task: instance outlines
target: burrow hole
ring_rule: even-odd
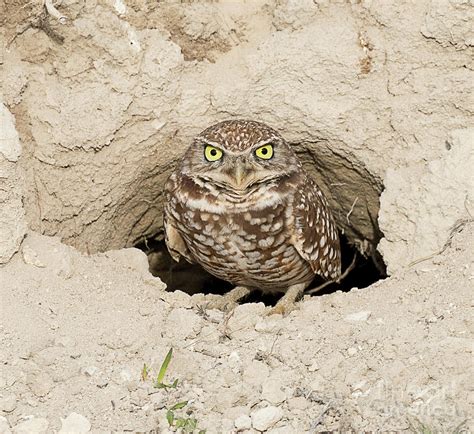
[[[155,238],[150,238],[136,246],[147,254],[150,266],[150,272],[167,284],[167,291],[174,291],[179,290],[192,295],[197,293],[212,294],[224,294],[234,286],[230,283],[217,278],[207,272],[199,264],[190,264],[182,258],[178,264],[172,259],[167,250],[163,237],[159,236]],[[364,288],[386,277],[385,266],[381,257],[377,252],[369,257],[362,255],[355,246],[351,245],[344,235],[340,235],[342,258],[342,268],[343,272],[351,264],[355,256],[355,264],[352,270],[340,284],[332,283],[313,295],[317,296],[339,291],[347,292],[354,288]],[[266,294],[256,291],[246,297],[245,302],[263,302],[267,305],[274,305],[282,294]],[[308,289],[319,286],[323,281],[316,277]]]

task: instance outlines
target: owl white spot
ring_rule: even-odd
[[[273,227],[275,231],[276,230],[277,230],[281,229],[282,225],[282,223],[280,222],[276,222]]]
[[[321,248],[325,246],[326,242],[326,237],[327,236],[323,235],[320,240],[319,244]]]
[[[265,260],[264,266],[267,267],[277,267],[279,264],[279,262],[277,258],[273,258],[266,261]]]
[[[210,217],[210,214],[204,212],[200,214],[200,217],[202,221],[208,221]]]
[[[323,252],[323,256],[327,256],[329,251],[329,247],[327,244]]]
[[[264,248],[269,247],[273,244],[275,240],[274,237],[270,236],[269,237],[259,240],[257,244],[258,244],[259,247]]]
[[[204,242],[207,238],[207,237],[203,235],[198,233],[199,234],[195,234],[195,239],[200,242],[203,243],[204,243]]]
[[[191,224],[192,227],[197,230],[202,230],[202,226],[197,222],[196,221],[192,221]]]
[[[251,259],[257,259],[261,257],[261,253],[258,251],[249,251],[251,252],[247,252],[247,256]]]
[[[250,220],[250,224],[253,225],[257,225],[261,224],[264,220],[260,218],[253,218]]]
[[[247,211],[244,215],[244,220],[247,221],[251,221],[252,218],[250,213],[248,212]]]
[[[330,251],[330,252],[329,256],[331,260],[333,260],[335,256],[335,252],[333,248],[331,246]]]

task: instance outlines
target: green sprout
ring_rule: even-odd
[[[167,384],[163,382],[167,370],[172,357],[173,350],[174,349],[170,348],[160,368],[154,387],[159,389],[164,388],[176,388],[178,384],[178,379],[175,379],[172,384]]]

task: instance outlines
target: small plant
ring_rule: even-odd
[[[172,384],[165,384],[163,381],[166,374],[167,369],[172,357],[173,350],[171,347],[165,358],[160,368],[154,387],[159,389],[164,388],[176,388],[178,384],[178,379],[175,379]]]
[[[197,419],[190,417],[177,417],[175,414],[175,410],[179,410],[185,407],[188,403],[188,401],[184,401],[176,404],[167,410],[166,416],[168,423],[170,427],[174,427],[181,430],[186,433],[193,433],[197,429]],[[207,430],[199,430],[197,434],[205,434]]]
[[[207,430],[198,430],[197,423],[198,425],[197,419],[192,417],[185,417],[175,413],[188,405],[189,401],[181,401],[167,408],[166,416],[169,426],[174,428],[183,433],[187,433],[192,434],[197,432],[197,434],[205,434]],[[176,379],[170,384],[164,383],[164,379],[172,357],[173,349],[170,348],[161,366],[154,384],[154,388],[165,389],[169,389],[171,388],[176,389],[178,385],[178,379]],[[144,364],[141,375],[144,382],[149,377],[149,367],[145,364]]]
[[[144,364],[141,373],[141,377],[142,381],[146,381],[148,377],[149,373],[149,368],[145,362]]]

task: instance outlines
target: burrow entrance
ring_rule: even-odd
[[[200,265],[190,264],[183,258],[178,264],[172,259],[167,250],[164,240],[158,238],[148,240],[136,246],[147,254],[150,266],[150,272],[167,284],[167,291],[174,291],[179,290],[191,295],[196,293],[213,294],[223,294],[232,289],[233,285],[215,277],[204,270]],[[343,272],[353,261],[355,255],[355,261],[352,269],[345,279],[340,283],[332,283],[314,294],[316,296],[341,290],[346,293],[353,288],[364,288],[381,279],[386,277],[385,265],[380,255],[376,252],[371,256],[365,256],[359,252],[356,246],[350,244],[344,235],[341,235],[342,267]],[[256,291],[244,300],[247,302],[255,302],[262,301],[267,305],[274,305],[282,295],[264,294]],[[316,277],[308,289],[315,288],[323,282]]]
[[[382,235],[377,224],[377,218],[379,207],[379,199],[382,188],[381,183],[375,179],[363,164],[338,151],[325,140],[316,142],[293,144],[294,148],[307,172],[314,178],[328,200],[330,208],[336,220],[340,233],[343,272],[355,261],[350,272],[341,283],[332,283],[314,294],[319,295],[340,290],[346,292],[353,288],[364,288],[381,279],[386,277],[386,267],[376,247]],[[162,233],[135,246],[146,252],[149,260],[151,273],[166,283],[169,291],[181,290],[191,295],[196,293],[213,294],[223,294],[232,288],[232,285],[209,274],[200,265],[187,263],[183,258],[179,264],[174,262],[167,250]],[[266,295],[255,291],[245,301],[262,301],[269,305],[274,304],[282,295]],[[318,287],[323,282],[316,277],[309,289]]]

